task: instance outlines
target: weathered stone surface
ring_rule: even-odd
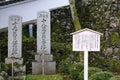
[[[9,17],[9,21],[8,32],[8,58],[5,58],[5,63],[8,64],[12,64],[13,61],[14,76],[18,76],[25,75],[26,68],[27,67],[23,66],[23,58],[21,58],[22,56],[22,17],[21,17],[17,15],[13,15]],[[24,80],[26,79],[21,79]]]
[[[45,62],[44,67],[45,65],[44,70],[45,70],[45,74],[55,74],[56,72],[56,62]],[[32,74],[42,74],[42,62],[32,62],[32,66],[33,70],[32,68]]]
[[[1,76],[0,75],[0,80],[4,80],[5,79]]]
[[[20,65],[19,67],[17,66],[18,67],[14,66],[14,71],[17,72],[22,72],[21,75],[25,75],[24,74],[26,70],[26,66],[24,65]]]
[[[10,58],[5,58],[5,63],[7,64],[11,64],[12,63],[12,59],[14,63],[23,64],[23,58],[16,58],[14,59]]]
[[[21,49],[22,35],[22,17],[15,15],[11,16],[9,18],[8,34],[8,57],[12,57],[21,58],[22,54],[21,56],[22,49],[21,51],[22,47]]]
[[[114,48],[107,48],[105,52],[106,55],[110,55],[114,53],[114,54],[119,52],[117,51],[120,49],[116,48],[112,49]]]
[[[47,55],[44,55],[44,61],[53,61],[53,55],[49,54],[45,54]],[[35,55],[35,60],[39,62],[41,62],[43,58],[43,56],[41,55]]]
[[[26,76],[16,76],[15,75],[14,80],[26,80]],[[13,80],[11,76],[10,75],[9,80]]]
[[[56,69],[56,62],[52,62],[53,60],[53,56],[49,53],[51,53],[50,50],[51,50],[50,47],[51,46],[50,41],[50,12],[48,11],[42,11],[38,13],[37,18],[37,55],[35,55],[35,61],[37,62],[32,62],[32,74],[41,74],[42,72],[42,68],[46,69],[45,70],[45,74],[51,74],[55,73]],[[42,66],[42,59],[44,62],[44,66]],[[43,53],[44,55],[44,61],[43,58]]]
[[[14,63],[23,64],[23,58],[16,58],[14,59],[10,58],[5,58],[5,63],[7,64],[11,64],[12,63],[12,59]]]
[[[40,54],[44,53],[45,54],[50,54],[50,12],[48,11],[42,11],[38,13],[37,18],[37,53]]]

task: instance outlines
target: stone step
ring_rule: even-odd
[[[26,76],[14,76],[14,77],[13,79],[11,75],[8,80],[14,80],[12,79],[17,80],[26,80]]]

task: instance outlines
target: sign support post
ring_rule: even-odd
[[[84,80],[88,80],[88,51],[86,49],[84,52]]]

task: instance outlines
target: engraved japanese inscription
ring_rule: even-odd
[[[37,29],[37,52],[40,53],[44,51],[47,55],[48,54],[50,53],[50,13],[46,11],[41,11],[43,12],[39,12],[38,15]]]
[[[21,56],[21,41],[22,37],[21,39],[22,34],[21,36],[22,30],[22,18],[20,16],[14,15],[12,16],[10,16],[9,19],[8,33],[8,57],[13,57],[20,58]]]

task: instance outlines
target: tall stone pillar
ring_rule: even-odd
[[[41,74],[44,68],[44,73],[47,74],[51,74],[55,73],[56,69],[56,62],[53,62],[53,54],[52,56],[50,49],[51,51],[50,46],[51,46],[50,39],[50,12],[48,11],[42,11],[38,13],[37,18],[37,54],[35,56],[35,61],[37,62],[32,62],[32,74]]]
[[[25,66],[21,65],[23,64],[23,58],[21,58],[22,56],[22,17],[21,17],[17,15],[13,15],[9,17],[9,21],[8,32],[8,58],[5,59],[5,63],[7,64],[11,64],[14,63],[12,64],[16,63],[20,65],[19,68],[21,68],[21,70],[19,69],[17,69],[17,66],[16,68],[14,64],[14,73],[18,73],[17,72],[19,73],[19,71],[23,71],[24,73],[25,69]]]

